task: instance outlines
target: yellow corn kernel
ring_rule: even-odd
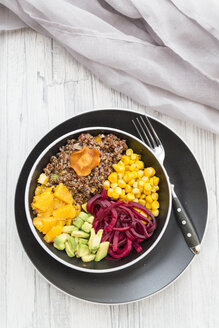
[[[116,187],[114,190],[114,192],[115,192],[119,195],[123,194],[122,193],[122,189],[120,187]]]
[[[129,172],[126,172],[123,177],[123,180],[126,182],[124,183],[128,183],[129,179]]]
[[[145,184],[146,183],[142,180],[141,179],[138,183],[138,186],[141,188],[143,188]]]
[[[129,172],[130,170],[130,165],[125,165],[125,172]]]
[[[144,188],[143,187],[139,187],[140,193],[144,193]]]
[[[125,188],[125,192],[128,193],[130,193],[132,190],[132,188],[128,183]]]
[[[151,195],[147,195],[146,197],[146,201],[150,203],[153,203],[153,199],[152,199]]]
[[[138,170],[137,175],[138,178],[142,178],[144,174],[144,171],[142,170]]]
[[[124,180],[123,179],[119,179],[118,182],[118,186],[121,188],[125,188],[126,186],[126,184]]]
[[[122,195],[122,197],[125,196],[125,189],[122,189],[121,197]]]
[[[155,177],[154,175],[153,180],[154,187],[155,185],[156,187],[159,183],[159,177]]]
[[[141,197],[141,199],[146,199],[146,195],[144,194],[142,194]]]
[[[131,164],[130,169],[130,171],[134,172],[132,171],[137,171],[138,167],[136,164]]]
[[[148,217],[146,213],[144,211],[140,210],[140,214],[141,214],[146,217]]]
[[[129,148],[129,149],[126,150],[126,154],[127,156],[131,156],[133,154],[133,150]]]
[[[135,172],[129,172],[130,180],[136,179],[135,178]]]
[[[156,172],[155,172],[154,168],[150,167],[146,167],[148,168],[144,169],[144,175],[148,177],[150,177],[154,176]]]
[[[110,197],[112,197],[113,189],[111,188],[109,188],[107,193],[108,197],[112,198]]]
[[[123,161],[124,163],[124,161],[127,156],[126,155],[122,155],[121,157],[121,161]]]
[[[146,201],[143,199],[139,199],[139,203],[144,206],[146,205]]]
[[[118,179],[122,179],[124,175],[124,173],[121,173],[121,172],[117,174],[118,178]]]
[[[135,197],[139,199],[141,196],[141,192],[139,190],[139,193],[135,194]]]
[[[129,181],[130,181],[134,179],[134,175],[133,172],[128,172],[127,175],[128,173]]]
[[[134,172],[132,172],[133,179],[134,179],[138,178],[138,174],[135,170]]]
[[[128,156],[124,155],[123,154],[122,159],[123,163],[126,165],[128,165],[130,161],[130,158]]]
[[[159,202],[157,201],[153,201],[151,205],[152,209],[155,210],[159,208]]]
[[[107,190],[110,188],[110,182],[107,180],[106,180],[103,185],[106,191]]]
[[[131,186],[133,186],[134,182],[135,184],[135,179],[131,179],[133,180],[130,180],[128,184]]]
[[[119,185],[116,183],[111,183],[111,188],[114,189]]]
[[[114,191],[112,193],[112,198],[114,199],[118,199],[120,195]]]
[[[154,186],[154,190],[157,191],[159,190],[159,186]]]
[[[135,197],[133,193],[128,193],[127,195],[127,199],[128,201],[132,201],[136,198]]]
[[[152,193],[151,196],[153,201],[159,200],[158,199],[159,196],[158,193]]]
[[[150,191],[152,187],[151,187],[150,183],[145,183],[144,187],[144,191]]]
[[[144,180],[142,181],[147,182],[148,181],[148,177],[144,176],[143,176],[141,180]]]
[[[136,165],[137,165],[139,170],[144,169],[144,162],[142,161],[138,161],[140,160],[136,161]]]
[[[120,195],[119,199],[125,201],[126,201],[126,195]]]
[[[149,183],[150,183],[152,187],[154,183],[153,178],[153,177],[149,179]]]
[[[139,201],[136,197],[134,200],[134,202],[139,203]]]
[[[136,180],[133,185],[133,188],[138,188],[138,182]]]
[[[129,165],[135,164],[135,160],[130,160],[129,164],[131,164]]]
[[[137,188],[133,188],[132,192],[134,193],[132,194],[138,194],[139,193],[139,189]]]
[[[149,209],[150,210],[152,206],[151,207],[151,203],[147,202],[146,201],[146,205],[145,205],[147,209]]]
[[[132,160],[136,161],[134,160],[138,159],[138,155],[134,153],[131,155],[131,160]]]
[[[117,174],[118,173],[114,172],[110,174],[108,178],[109,181],[113,183],[116,183],[117,181]]]
[[[156,210],[152,210],[152,213],[156,218],[159,214],[159,210],[157,208]]]
[[[119,163],[113,166],[113,167],[116,172],[121,173],[119,172],[124,172],[125,170],[125,166],[123,164]]]
[[[95,141],[99,143],[99,141],[100,143],[102,139],[98,136],[96,136],[95,139]]]

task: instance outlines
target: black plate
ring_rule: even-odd
[[[36,268],[49,282],[70,295],[85,300],[99,303],[112,304],[129,302],[142,299],[157,292],[175,280],[188,266],[194,256],[188,248],[172,212],[168,226],[161,240],[148,256],[133,266],[122,271],[105,274],[96,274],[80,272],[67,267],[58,262],[47,254],[37,242],[30,229],[26,218],[24,204],[24,195],[27,178],[35,160],[50,143],[64,134],[80,128],[96,126],[103,126],[117,128],[137,136],[131,120],[140,114],[126,110],[111,109],[94,111],[79,115],[68,120],[56,127],[41,140],[29,155],[23,167],[18,181],[15,198],[15,213],[18,232],[25,251]],[[153,124],[164,146],[166,153],[165,166],[177,193],[194,223],[200,240],[202,240],[207,221],[207,194],[204,180],[199,166],[191,151],[176,134],[160,122],[151,118]]]

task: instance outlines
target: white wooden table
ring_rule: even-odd
[[[0,302],[0,327],[5,328],[48,328],[86,327],[93,328],[131,328],[136,327],[159,328],[183,328],[187,327],[198,328],[219,328],[219,228],[218,215],[219,177],[217,169],[219,169],[219,137],[191,125],[160,114],[137,104],[127,97],[106,87],[89,72],[80,65],[60,46],[51,40],[28,29],[18,31],[0,34],[0,120],[1,128],[0,142],[1,148],[0,191]],[[207,184],[209,195],[209,222],[201,253],[181,277],[169,287],[153,297],[132,304],[116,306],[102,306],[79,301],[66,295],[50,285],[36,272],[25,253],[19,240],[15,225],[14,212],[14,192],[20,170],[28,154],[38,141],[53,127],[76,114],[93,108],[114,106],[134,109],[151,114],[166,123],[183,137],[193,151],[202,167]]]

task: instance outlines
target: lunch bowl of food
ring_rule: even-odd
[[[164,167],[155,156],[150,148],[133,135],[120,130],[104,127],[92,127],[73,131],[58,138],[45,148],[35,162],[30,172],[25,189],[25,210],[29,226],[34,236],[43,249],[51,256],[61,263],[76,270],[92,273],[105,273],[121,270],[135,264],[152,251],[163,235],[168,224],[171,210],[171,194],[169,180]]]

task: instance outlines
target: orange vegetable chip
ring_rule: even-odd
[[[83,149],[77,152],[72,153],[70,157],[70,160],[71,166],[74,170],[78,176],[86,176],[90,174],[91,170],[99,165],[100,161],[100,154],[98,150],[94,148],[95,149],[89,149],[88,147],[84,147]]]

